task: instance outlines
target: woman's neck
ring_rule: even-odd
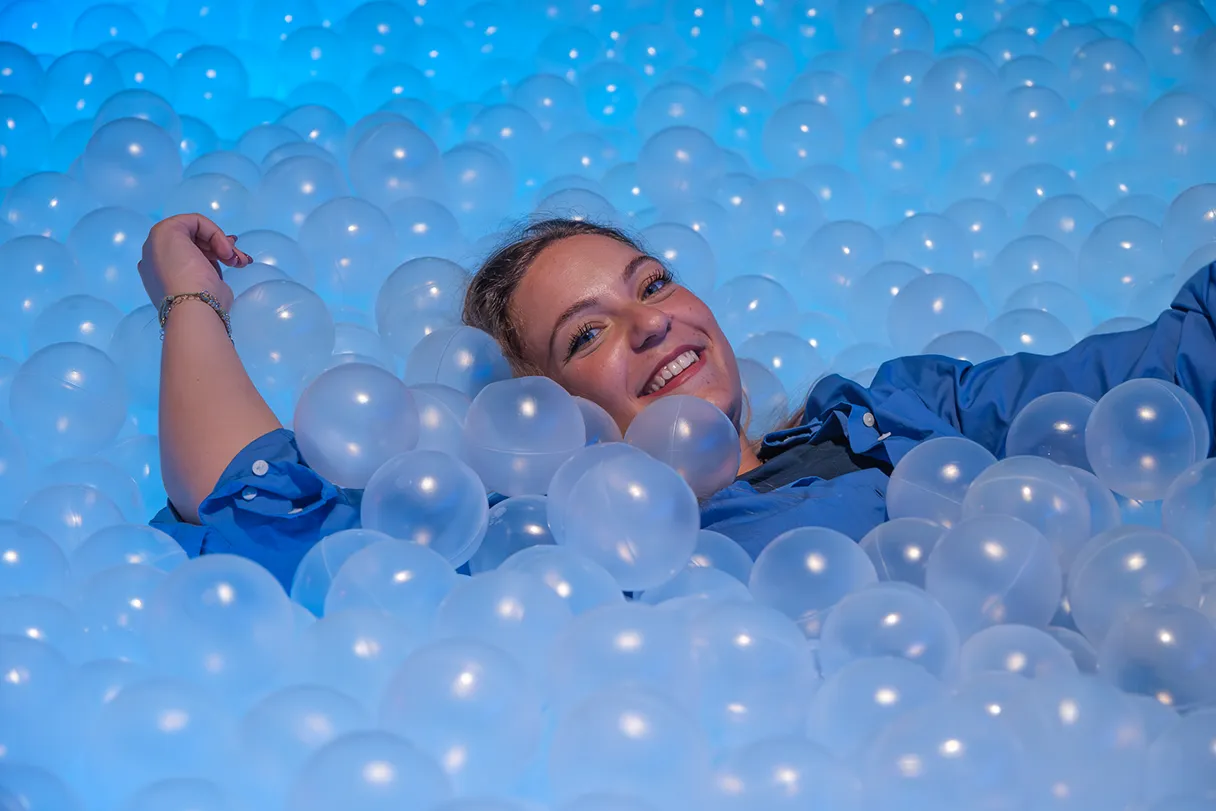
[[[742,475],[751,471],[758,467],[762,464],[755,451],[753,445],[748,439],[744,433],[739,436],[741,449],[741,460],[738,475]]]

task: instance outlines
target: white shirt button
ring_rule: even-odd
[[[249,501],[256,497],[257,493],[256,489],[251,487],[247,487],[243,489],[241,496],[244,500]]]
[[[863,416],[862,420],[865,426],[870,428],[874,427],[875,423],[875,419],[872,413],[866,412]]]
[[[265,475],[269,469],[268,463],[264,460],[258,459],[252,465],[252,470],[253,474],[260,477]]]

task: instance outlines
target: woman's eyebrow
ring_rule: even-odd
[[[565,322],[569,320],[582,311],[598,304],[599,300],[595,297],[587,297],[577,301],[568,307],[558,316],[551,333],[550,346],[551,351],[558,332]],[[650,261],[659,262],[657,258],[647,254],[640,254],[625,265],[621,277],[622,282],[629,282],[640,267]]]

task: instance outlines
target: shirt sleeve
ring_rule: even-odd
[[[289,590],[297,565],[309,548],[324,536],[359,525],[360,490],[339,488],[305,465],[291,430],[279,429],[259,437],[239,452],[222,474],[213,492],[199,505],[200,526],[184,522],[170,504],[152,519],[151,525],[173,536],[191,557],[212,553],[230,553],[250,558],[265,567]]]
[[[912,397],[959,432],[1001,456],[1010,422],[1027,403],[1042,394],[1058,391],[1076,392],[1097,400],[1111,388],[1132,378],[1149,377],[1173,382],[1195,397],[1212,427],[1216,395],[1216,262],[1198,271],[1183,287],[1169,308],[1154,323],[1137,330],[1089,337],[1062,354],[1045,356],[1021,353],[976,365],[940,356],[916,356],[897,359],[882,365],[868,391],[874,404],[892,403]]]

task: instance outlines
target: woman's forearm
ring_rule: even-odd
[[[162,472],[168,498],[182,519],[197,524],[199,504],[210,494],[229,463],[251,441],[282,426],[250,380],[226,332],[223,322],[206,302],[186,298],[175,305],[166,325],[161,364],[159,425]]]

